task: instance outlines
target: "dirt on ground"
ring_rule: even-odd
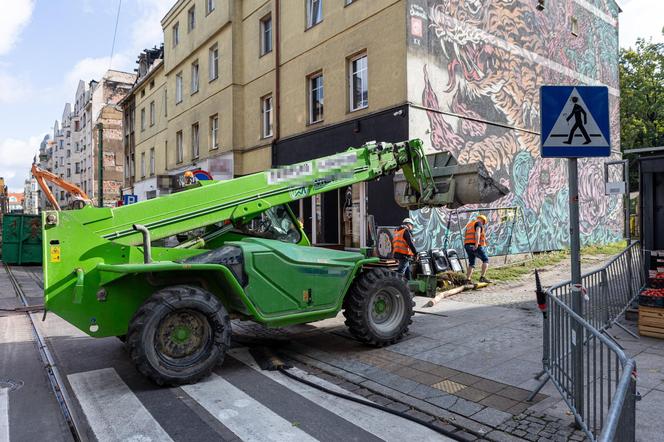
[[[512,281],[494,283],[482,289],[467,291],[452,296],[448,299],[466,302],[489,305],[497,305],[527,310],[537,310],[537,305],[535,299],[535,279],[534,272]],[[571,268],[569,258],[559,263],[539,270],[540,278],[544,288],[569,280],[571,276]],[[609,255],[592,255],[582,257],[582,273],[590,272],[602,266],[607,261],[613,257]]]

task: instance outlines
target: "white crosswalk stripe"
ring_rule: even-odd
[[[263,375],[308,399],[329,411],[334,413],[361,428],[388,442],[399,442],[407,440],[415,440],[419,442],[448,440],[441,435],[425,427],[404,419],[399,418],[379,410],[327,394],[307,385],[299,383],[278,372],[270,371],[262,371],[246,348],[230,350],[229,354]],[[311,375],[299,369],[290,369],[294,374],[324,387],[363,399],[362,397],[352,394],[329,382]]]
[[[173,441],[168,434],[155,419],[120,377],[112,367],[67,375],[68,379],[92,430],[99,441],[138,441],[142,442],[161,441]]]
[[[9,390],[8,388],[0,388],[0,441],[9,441],[9,398],[8,394]]]
[[[298,428],[219,376],[212,374],[210,377],[196,384],[181,387],[191,398],[195,400],[229,429],[245,442],[284,441],[308,442],[317,440]]]

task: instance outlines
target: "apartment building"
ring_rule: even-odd
[[[79,81],[73,103],[66,103],[60,120],[54,122],[53,137],[44,138],[40,146],[40,167],[51,172],[81,188],[95,203],[99,205],[100,181],[100,171],[102,178],[103,206],[115,206],[120,196],[123,181],[124,159],[123,132],[122,128],[123,118],[122,111],[117,106],[120,100],[125,97],[135,81],[136,75],[109,69],[99,81],[93,80],[89,82]],[[53,185],[49,185],[59,204],[65,208],[70,202],[70,196],[63,190]],[[46,202],[43,196],[40,200],[40,208],[46,208]],[[100,136],[102,141],[100,154]],[[100,170],[100,159],[103,166]]]
[[[154,142],[155,158],[164,157],[164,176],[176,176],[186,170],[202,170],[218,180],[327,155],[370,141],[398,141],[415,137],[423,139],[429,151],[451,151],[460,162],[482,161],[495,178],[511,189],[511,193],[493,206],[519,207],[525,215],[524,227],[513,234],[507,229],[493,231],[495,253],[511,246],[511,251],[557,249],[566,245],[566,183],[559,178],[567,165],[561,160],[545,160],[539,156],[539,86],[543,84],[601,84],[609,87],[614,158],[619,157],[618,114],[618,5],[612,0],[594,6],[582,1],[538,8],[536,2],[451,2],[443,0],[178,0],[161,22],[164,33],[163,64],[155,74],[163,77],[166,104],[163,143]],[[367,217],[372,214],[379,225],[397,225],[406,214],[416,219],[416,237],[419,247],[442,247],[455,233],[446,229],[451,215],[447,210],[427,210],[408,213],[394,205],[390,177],[297,202],[294,207],[315,243],[357,248],[367,243]],[[581,172],[582,197],[600,213],[583,213],[583,241],[612,242],[621,236],[621,202],[617,199],[606,202],[601,190],[602,160],[584,160]],[[135,87],[133,100],[144,90]],[[492,215],[499,222],[499,212]]]

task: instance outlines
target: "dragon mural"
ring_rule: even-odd
[[[492,205],[491,209],[515,207],[519,210],[490,210],[484,213],[490,218],[491,253],[499,254],[560,249],[569,246],[567,165],[564,159],[542,159],[539,154],[539,86],[546,84],[604,84],[609,86],[613,152],[618,152],[618,61],[617,6],[613,0],[564,1],[548,2],[546,13],[536,10],[534,0],[411,0],[409,4],[409,51],[408,55],[409,100],[416,105],[411,118],[411,134],[429,140],[432,149],[451,151],[461,163],[482,161],[493,176],[511,190],[510,194]],[[621,239],[623,218],[621,198],[604,196],[603,161],[584,159],[579,162],[580,186],[581,233],[583,243],[606,243]],[[436,209],[411,213],[418,223],[415,234],[419,247],[460,247],[460,231],[473,213]]]

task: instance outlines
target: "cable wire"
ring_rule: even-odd
[[[449,431],[418,418],[386,407],[376,403],[362,399],[332,390],[290,373],[286,368],[279,368],[278,371],[291,379],[302,383],[331,395],[335,396],[383,411],[411,421],[426,427],[436,432],[459,442],[468,442],[468,439],[464,438]]]
[[[113,38],[111,51],[109,61],[109,70],[111,69],[115,46],[117,33],[118,26],[122,0],[118,0],[118,5],[115,24]]]

